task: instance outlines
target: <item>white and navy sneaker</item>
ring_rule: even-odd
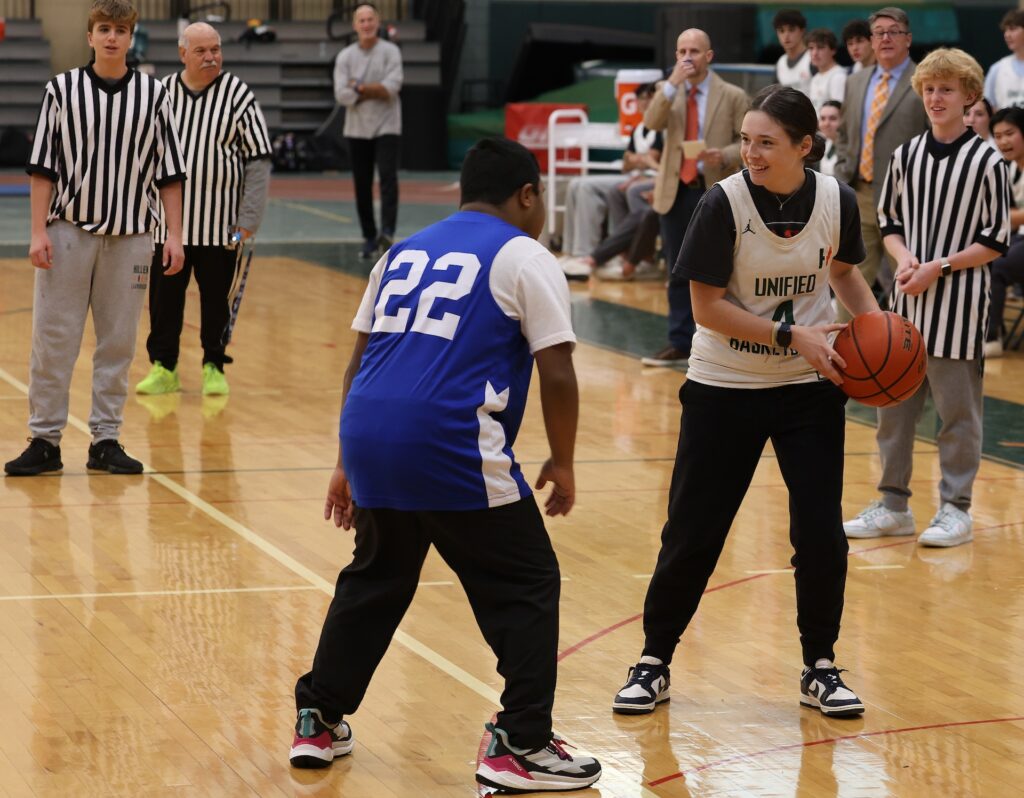
[[[890,510],[880,501],[875,501],[870,504],[855,517],[843,523],[844,532],[847,538],[861,539],[888,536],[904,536],[913,535],[916,531],[912,511],[896,511]]]
[[[620,714],[644,714],[652,712],[657,704],[670,700],[670,675],[668,666],[661,664],[649,664],[642,660],[628,670],[626,683],[616,695],[612,705],[613,711]]]
[[[555,734],[546,746],[532,750],[515,748],[509,744],[507,732],[489,723],[484,727],[493,735],[490,744],[476,771],[476,781],[480,784],[498,789],[501,793],[529,793],[543,791],[567,791],[585,788],[596,782],[601,776],[601,765],[594,757],[572,756],[565,749],[566,743]]]
[[[844,684],[839,674],[843,671],[831,665],[827,667],[806,667],[802,670],[800,703],[805,706],[819,709],[822,714],[831,717],[850,717],[862,714],[864,710],[863,702]]]
[[[300,709],[298,715],[290,756],[291,766],[299,768],[324,768],[329,766],[335,758],[349,754],[354,747],[354,737],[348,723],[343,720],[333,726],[325,722],[318,709]]]

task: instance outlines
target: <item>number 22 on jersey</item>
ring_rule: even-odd
[[[409,269],[407,277],[391,279],[385,283],[377,299],[371,333],[403,333],[407,330],[452,340],[461,319],[460,314],[444,312],[439,319],[429,316],[435,299],[460,300],[469,294],[481,269],[480,261],[473,253],[449,252],[431,263],[428,253],[423,250],[404,250],[396,255],[385,271],[385,275],[407,265]],[[452,266],[459,269],[458,277],[454,282],[438,280],[431,283],[420,291],[411,328],[408,321],[413,309],[401,303],[420,285],[430,265],[430,271],[447,272]],[[394,304],[392,315],[387,313],[390,300],[400,300]]]

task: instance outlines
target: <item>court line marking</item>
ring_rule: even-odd
[[[346,216],[296,202],[280,200],[275,200],[275,204],[302,211],[326,219],[346,223],[351,223],[354,219]]]
[[[872,737],[899,734],[920,731],[989,724],[1017,722],[1024,721],[1024,716],[1013,716],[1001,718],[985,719],[939,723],[893,729],[887,729],[783,745],[745,754],[740,754],[718,760],[687,770],[677,772],[648,782],[649,786],[657,786],[676,779],[683,778],[689,774],[694,774],[727,764],[749,760],[780,752]]]
[[[205,514],[329,596],[334,596],[334,585],[284,551],[187,489],[160,473],[154,473],[147,464],[143,463],[145,475]],[[434,666],[491,704],[501,706],[499,692],[399,628],[394,635],[394,641]],[[639,781],[621,773],[616,769],[602,763],[602,781],[612,789],[626,788],[642,798],[660,798]],[[27,396],[28,387],[0,366],[0,378]],[[68,425],[91,437],[88,425],[69,412]],[[568,744],[576,745],[567,735],[561,735]]]
[[[313,584],[292,586],[270,586],[239,588],[218,588],[182,590],[132,591],[87,593],[47,594],[35,594],[8,596],[0,596],[0,602],[5,601],[71,600],[82,599],[123,598],[179,596],[264,593],[309,591],[318,590]]]

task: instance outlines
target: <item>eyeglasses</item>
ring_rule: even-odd
[[[884,30],[872,31],[871,34],[872,38],[878,40],[883,40],[887,38],[893,40],[900,36],[906,35],[910,32],[903,30],[894,29],[892,30]]]

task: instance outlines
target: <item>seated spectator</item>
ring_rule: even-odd
[[[656,263],[657,254],[656,250],[660,224],[659,214],[649,206],[644,210],[637,210],[630,214],[613,234],[601,241],[591,254],[578,260],[585,263],[590,273],[603,281],[644,281],[665,279],[665,275]]]
[[[621,174],[590,175],[574,178],[568,185],[563,236],[563,256],[560,261],[564,274],[571,279],[584,279],[590,275],[594,263],[591,256],[602,240],[602,230],[606,221],[609,234],[618,233],[626,219],[637,212],[649,209],[650,203],[642,198],[644,194],[652,189],[662,146],[661,132],[648,130],[642,123],[635,128],[623,157],[623,171],[629,176],[624,181]],[[637,90],[637,104],[640,112],[645,113],[655,90],[655,83],[641,85]],[[631,228],[626,238],[633,237]]]
[[[811,77],[808,95],[816,111],[820,111],[826,101],[833,100],[841,102],[844,98],[847,75],[847,71],[835,61],[838,44],[835,34],[826,28],[812,30],[807,38],[809,55],[811,64],[818,71]]]
[[[871,31],[868,22],[862,19],[855,19],[847,23],[842,30],[841,38],[853,62],[850,72],[854,74],[865,68],[875,66],[875,54],[871,44]]]
[[[1001,59],[991,66],[986,77],[984,88],[984,95],[996,110],[1013,106],[1024,105],[1024,9],[1012,9],[1006,13],[1000,24],[1006,44],[1012,53]]]
[[[991,141],[991,130],[990,128],[993,111],[992,107],[988,100],[982,97],[973,105],[968,108],[964,116],[964,122],[970,128],[981,138],[986,141]]]
[[[1005,255],[993,261],[990,268],[992,279],[990,312],[984,354],[986,358],[1002,357],[1003,316],[1008,286],[1024,281],[1024,108],[1010,107],[996,112],[992,118],[992,136],[1004,159],[1008,162],[1011,185],[1010,227],[1013,232],[1009,250]]]
[[[782,9],[776,13],[773,19],[773,26],[784,52],[777,62],[776,66],[777,82],[785,86],[790,86],[808,94],[812,73],[810,57],[805,41],[807,22],[803,14],[798,9]]]
[[[833,176],[837,159],[836,142],[841,121],[841,115],[842,103],[836,100],[827,100],[822,106],[818,113],[819,119],[819,130],[827,141],[825,153],[818,166],[819,171],[823,174]]]

